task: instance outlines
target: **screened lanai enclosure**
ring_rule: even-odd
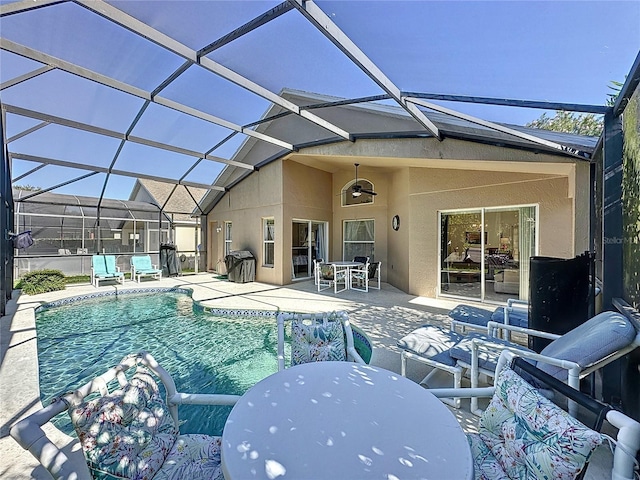
[[[170,240],[178,224],[167,206],[177,186],[193,199],[192,207],[181,212],[202,223],[201,238],[190,243],[207,259],[214,235],[229,243],[222,226],[233,227],[233,248],[243,249],[242,224],[207,219],[217,205],[242,208],[237,188],[286,157],[332,175],[343,170],[351,175],[354,159],[347,155],[319,159],[324,148],[335,146],[356,152],[365,141],[395,144],[405,139],[434,141],[432,156],[445,169],[482,145],[561,157],[560,162],[588,164],[592,171],[585,184],[568,190],[592,191],[599,181],[601,205],[592,198],[594,223],[585,235],[599,255],[606,301],[622,294],[622,279],[621,245],[601,237],[622,238],[621,214],[615,209],[621,196],[618,173],[622,155],[621,116],[638,83],[637,47],[622,38],[599,39],[597,22],[622,10],[616,34],[633,36],[639,25],[636,7],[612,8],[609,2],[593,2],[586,13],[580,2],[286,1],[1,0],[0,5],[0,82],[2,118],[2,254],[3,300],[9,296],[16,276],[28,269],[66,265],[70,273],[86,271],[86,255],[103,252],[117,253],[126,267],[128,254],[157,251],[158,245]],[[540,133],[522,126],[540,114],[557,110],[605,115],[605,134],[597,149],[606,151],[596,169],[596,156],[553,132]],[[524,34],[534,46],[550,32],[568,32],[578,50],[593,50],[584,41],[606,43],[606,55],[582,58],[571,52],[564,58],[549,59],[555,40],[526,57],[518,45]],[[284,231],[276,223],[273,258],[260,262],[267,268],[278,262],[294,272],[285,279],[310,273],[308,265],[293,265],[292,249],[310,248],[292,243],[291,220]],[[484,252],[503,264],[523,251],[512,228],[492,231],[497,251]],[[170,195],[151,207],[130,194],[141,178],[167,184]],[[388,174],[399,159],[358,158],[362,172]],[[371,217],[354,215],[331,224],[330,242],[344,244],[348,221],[369,222]],[[359,122],[338,112],[361,105],[381,113],[379,122]],[[437,246],[437,274],[452,273],[447,242]],[[13,235],[31,228],[35,242],[31,248],[14,250]],[[613,79],[625,84],[613,105],[605,105],[606,84]],[[391,211],[372,231],[391,238],[391,219],[399,212]],[[593,23],[591,36],[567,27],[587,15]],[[322,100],[295,103],[284,92],[313,92]],[[475,246],[464,233],[451,236],[452,248]],[[464,156],[448,159],[449,146],[464,141]],[[472,273],[480,285],[491,277],[489,262],[482,274]],[[292,214],[292,218],[318,224],[329,220]],[[405,235],[411,224],[403,214],[398,236]],[[391,106],[405,116],[400,123],[386,113]],[[275,201],[252,192],[265,206]],[[362,205],[346,205],[344,211],[357,212]],[[371,209],[385,203],[381,193]],[[443,207],[439,213],[445,217],[455,212]],[[258,250],[272,251],[264,239]],[[19,186],[37,188],[14,194]],[[270,213],[256,227],[261,233]],[[406,168],[421,167],[421,157]],[[597,96],[578,88],[583,83]],[[380,252],[380,244],[365,247]],[[449,282],[450,292],[461,285]]]
[[[24,198],[35,193],[22,190],[14,190],[16,234],[29,234],[34,242],[26,248],[18,248],[14,259],[15,273],[17,278],[30,271],[44,269],[59,269],[67,275],[87,275],[90,271],[92,254],[96,252],[116,255],[118,265],[122,271],[129,271],[129,256],[138,253],[152,253],[157,265],[160,245],[171,243],[175,235],[174,227],[166,213],[162,213],[156,206],[143,202],[104,199],[99,209],[94,198],[60,194],[44,193],[35,197],[30,201],[20,201]]]

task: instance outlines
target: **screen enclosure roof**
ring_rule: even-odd
[[[502,112],[506,109],[562,109],[603,114],[608,107],[574,97],[565,103],[532,98],[513,81],[469,61],[460,72],[447,71],[438,51],[456,55],[446,48],[453,36],[464,34],[453,17],[462,18],[461,2],[217,1],[178,1],[28,0],[0,2],[0,80],[4,152],[11,158],[13,185],[37,186],[43,192],[97,196],[99,204],[107,198],[129,199],[137,178],[166,184],[170,194],[178,184],[195,203],[181,202],[186,213],[199,213],[197,202],[219,196],[261,164],[311,145],[406,134],[432,137],[445,142],[448,137],[510,144],[588,161],[596,139],[515,127],[524,121],[498,113],[493,121],[478,117],[478,104]],[[406,132],[371,131],[327,113],[343,105],[391,110],[406,118]],[[267,135],[266,126],[284,120],[302,125],[303,137]],[[466,41],[473,53],[494,59],[496,38],[489,35],[487,46]],[[249,142],[261,144],[261,158],[246,161],[238,152]],[[290,100],[286,92],[308,92],[309,100],[305,105]],[[491,2],[491,8],[512,8],[503,2]],[[459,91],[451,91],[452,78],[458,79]],[[549,75],[560,66],[547,65]],[[32,202],[40,195],[27,195]]]

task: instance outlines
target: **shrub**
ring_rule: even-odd
[[[30,295],[38,294],[53,291],[63,290],[66,288],[65,277],[61,271],[57,270],[41,270],[30,272],[24,275],[16,287],[21,289],[23,293]]]

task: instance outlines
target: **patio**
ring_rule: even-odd
[[[448,324],[447,312],[457,304],[451,301],[430,299],[408,295],[383,282],[381,290],[365,293],[348,290],[337,296],[328,292],[318,293],[312,281],[299,282],[286,287],[281,287],[254,282],[240,284],[217,279],[211,274],[198,274],[142,283],[142,288],[179,286],[193,289],[193,299],[205,305],[228,308],[304,311],[346,310],[354,324],[367,333],[374,347],[371,364],[400,373],[400,354],[395,342],[408,332],[425,323]],[[6,315],[1,321],[0,404],[0,457],[12,460],[5,463],[0,471],[0,476],[10,479],[51,478],[28,452],[22,450],[9,435],[10,426],[23,416],[41,407],[38,390],[36,338],[33,308],[43,302],[96,292],[93,286],[85,284],[68,286],[65,291],[32,296],[14,294]],[[605,478],[610,467],[610,451],[604,445],[597,450],[585,478]],[[463,401],[463,407],[459,410],[451,409],[465,430],[473,432],[478,418],[468,413],[468,402]],[[428,368],[411,361],[408,366],[407,377],[420,382]],[[58,432],[56,438],[68,449],[73,449],[74,445],[67,436]],[[123,288],[138,288],[136,282],[126,282]],[[99,290],[115,289],[115,286],[101,286]],[[78,451],[75,458],[80,461],[84,461]]]
[[[587,10],[578,2],[337,2],[304,0],[235,2],[139,2],[104,0],[6,0],[0,5],[1,121],[2,160],[0,221],[0,435],[0,478],[50,478],[8,434],[12,423],[40,407],[34,307],[43,302],[105,290],[178,286],[192,288],[194,301],[217,307],[303,311],[346,310],[354,324],[366,332],[374,345],[373,365],[400,373],[400,354],[396,341],[423,323],[448,324],[448,310],[469,300],[501,303],[512,296],[529,299],[527,260],[534,256],[570,258],[587,251],[596,257],[591,283],[602,290],[595,309],[612,310],[614,299],[623,298],[637,310],[640,300],[640,159],[640,56],[637,43],[640,9],[635,2],[593,2]],[[30,297],[13,290],[18,279],[28,271],[58,267],[67,276],[88,274],[91,254],[117,254],[121,271],[129,269],[129,255],[148,254],[155,261],[166,244],[178,246],[183,266],[208,273],[105,286],[71,285],[64,291]],[[311,279],[313,258],[348,260],[362,253],[383,264],[382,289],[369,292],[318,290]],[[602,400],[640,416],[639,349],[602,373]],[[220,280],[225,258],[236,248],[254,252],[257,282],[242,284]],[[601,115],[603,132],[558,130],[535,120],[551,113]],[[601,446],[585,478],[606,478],[611,455]],[[468,431],[477,424],[466,403],[453,413]],[[417,383],[429,368],[410,361],[407,376]],[[68,436],[57,434],[60,443],[75,448]],[[31,240],[31,250],[19,244],[20,234]],[[148,185],[151,181],[166,187],[161,195]]]

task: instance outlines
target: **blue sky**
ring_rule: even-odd
[[[604,105],[612,80],[623,82],[640,49],[640,1],[347,1],[317,1],[320,7],[401,90],[437,93]],[[292,11],[210,55],[210,57],[276,93],[285,87],[344,97],[380,94],[381,90],[297,12]],[[158,47],[117,28],[74,4],[65,4],[0,19],[0,33],[7,38],[111,76],[145,90],[152,90],[182,62]],[[117,131],[126,131],[143,102],[58,72],[51,72],[0,93],[5,104],[23,106]],[[267,1],[128,2],[114,4],[196,50],[279,3]],[[259,119],[269,103],[197,68],[191,68],[161,94],[166,97],[240,124]],[[119,142],[84,133],[67,136],[60,127],[47,127],[10,145],[11,151],[108,166]],[[170,112],[159,120],[154,115],[163,108],[152,105],[133,134],[206,152],[230,131]],[[186,168],[155,149],[128,144],[115,167],[169,176],[186,174]],[[453,103],[445,106],[492,121],[523,124],[537,118],[542,111]],[[4,51],[0,56],[0,81],[5,82],[36,67],[35,63]],[[69,178],[68,169],[49,166],[19,182],[47,188]],[[102,189],[102,173],[55,192],[95,195]],[[108,184],[107,197],[126,198],[131,190],[132,180],[117,176]],[[213,162],[204,162],[187,178],[212,181],[221,168]],[[38,122],[8,115],[7,136],[12,136]],[[213,154],[229,158],[242,140],[241,135]],[[30,162],[15,162],[14,177],[35,166]],[[87,171],[76,170],[70,177],[82,175]]]

